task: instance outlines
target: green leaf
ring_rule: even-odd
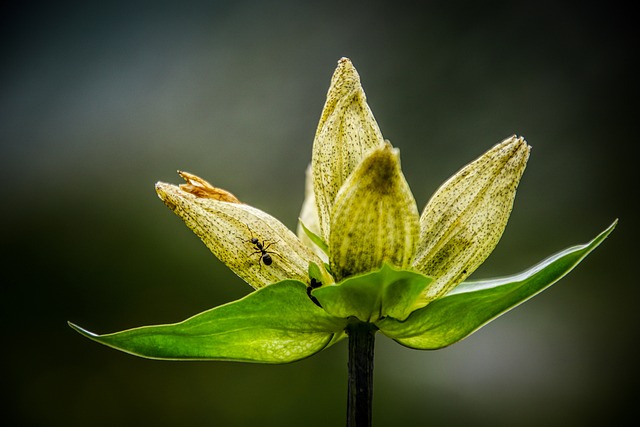
[[[239,300],[211,309],[179,323],[144,327],[103,335],[96,335],[70,323],[71,327],[92,340],[131,354],[152,359],[181,360],[224,360],[269,363],[287,363],[313,355],[344,337],[345,320],[332,318],[310,300],[306,294],[306,285],[300,281],[287,280],[264,287]]]
[[[315,288],[318,286],[330,284],[334,283],[333,277],[330,275],[326,269],[326,263],[322,268],[316,264],[310,261],[308,270],[310,279],[315,280],[317,286],[311,286]]]
[[[417,349],[432,350],[448,346],[465,338],[487,323],[537,294],[553,284],[567,274],[605,239],[617,225],[617,219],[612,225],[587,244],[569,248],[550,257],[525,272],[510,277],[463,283],[443,297],[416,311],[404,322],[391,319],[385,319],[377,324],[381,332],[405,346]]]
[[[326,312],[335,317],[340,318],[355,317],[361,321],[373,323],[384,317],[391,317],[401,320],[406,319],[412,311],[416,300],[422,295],[432,279],[417,272],[396,269],[385,263],[380,270],[348,278],[336,285],[324,286],[311,292],[317,298]]]
[[[301,219],[299,222],[303,230],[309,239],[316,245],[327,255],[328,255],[329,251],[327,243],[325,243],[323,239],[319,236],[307,228]]]

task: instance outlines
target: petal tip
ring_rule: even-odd
[[[169,184],[159,181],[155,183],[155,190],[158,196],[162,199],[163,199],[166,194],[166,187],[170,185]]]

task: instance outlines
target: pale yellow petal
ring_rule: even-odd
[[[513,136],[498,144],[445,182],[436,192],[426,206],[420,218],[421,231],[414,268],[434,279],[425,296],[425,303],[446,293],[470,275],[486,258],[494,249],[504,230],[511,212],[518,184],[523,173],[529,156],[530,148],[524,139]]]
[[[331,220],[330,215],[336,195],[343,184],[368,151],[384,143],[381,132],[369,107],[356,70],[349,59],[342,57],[332,78],[326,101],[316,133],[313,146],[312,166],[315,194],[321,234],[324,240],[328,240]]]
[[[321,260],[302,244],[298,238],[285,226],[275,218],[260,210],[245,204],[221,201],[214,198],[201,197],[170,184],[160,182],[155,185],[157,193],[167,206],[175,212],[201,239],[214,255],[223,262],[240,277],[256,289],[286,279],[296,279],[308,283],[308,267],[310,261],[321,265]],[[266,253],[271,259],[271,264],[267,265],[263,257]]]
[[[384,261],[400,268],[408,268],[412,262],[419,233],[419,221],[417,207],[408,185],[401,171],[398,150],[393,148],[388,143],[369,153],[344,184],[336,198],[333,213],[329,243],[329,254],[331,270],[337,281],[352,275],[370,271],[381,267]]]
[[[305,232],[301,224],[303,224],[310,231],[319,236],[321,235],[318,216],[315,196],[313,186],[313,180],[311,166],[310,164],[306,169],[305,178],[305,198],[302,205],[297,228],[297,235],[301,242],[308,247],[325,262],[328,262],[327,255],[314,243],[312,241]]]

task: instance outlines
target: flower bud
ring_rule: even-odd
[[[329,256],[331,270],[337,281],[356,274],[372,271],[381,267],[385,261],[399,268],[409,267],[413,258],[419,232],[418,212],[413,196],[401,171],[398,150],[393,148],[388,143],[370,152],[345,182],[337,196],[334,204],[329,242]]]
[[[495,146],[473,162],[469,164],[448,180],[438,189],[426,206],[420,218],[420,239],[414,264],[414,268],[424,274],[435,278],[426,293],[426,303],[446,293],[465,279],[479,266],[494,249],[504,230],[513,205],[517,186],[524,171],[529,156],[530,148],[523,138],[512,136]]]
[[[317,129],[313,146],[312,166],[314,190],[318,209],[321,236],[326,242],[328,239],[331,220],[330,216],[335,197],[343,184],[368,151],[384,143],[381,132],[369,107],[356,70],[349,59],[342,57],[333,76],[325,105]]]

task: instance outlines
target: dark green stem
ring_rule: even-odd
[[[373,378],[375,333],[377,329],[373,324],[358,322],[348,325],[346,331],[349,338],[348,381],[347,427],[371,427],[372,412]]]

